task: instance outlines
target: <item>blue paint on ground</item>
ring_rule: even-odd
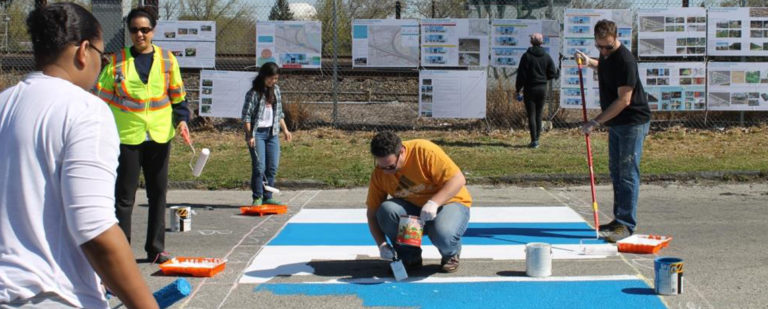
[[[345,284],[313,284],[299,283],[263,284],[255,288],[254,292],[267,291],[279,295],[336,296],[355,295],[361,299],[364,306],[418,307],[423,308],[624,308],[641,308],[645,309],[666,308],[657,295],[641,280],[631,280],[558,281],[496,282],[415,283]]]
[[[595,239],[594,229],[582,222],[574,222],[572,223],[470,223],[462,239],[463,245],[521,245],[532,242],[543,242],[551,244],[579,244],[582,239],[584,244],[601,244],[606,243],[601,239]],[[267,245],[314,246],[360,246],[371,245],[371,237],[367,224],[363,223],[290,223]],[[431,244],[428,237],[424,237],[422,242],[425,246]]]

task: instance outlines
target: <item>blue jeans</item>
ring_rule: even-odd
[[[272,127],[267,128],[258,128],[255,133],[255,147],[249,149],[252,165],[251,186],[253,199],[260,198],[268,199],[272,198],[272,193],[264,190],[263,184],[266,180],[267,185],[274,186],[275,177],[278,169],[280,153],[280,144],[278,136],[272,134]]]
[[[637,218],[636,214],[640,180],[640,173],[639,168],[642,156],[644,138],[647,134],[649,129],[649,123],[635,125],[623,125],[611,126],[609,130],[609,168],[614,190],[614,202],[613,213],[616,221],[628,227],[631,232],[634,232],[637,222]]]
[[[438,214],[435,220],[425,222],[424,233],[428,235],[431,241],[437,248],[444,260],[460,253],[461,249],[461,238],[467,228],[470,215],[470,208],[458,203],[449,203],[438,208]],[[398,255],[406,263],[421,256],[421,248],[404,245],[398,245],[396,241],[400,217],[402,215],[408,215],[419,216],[422,209],[402,199],[394,198],[382,203],[376,213],[377,221],[382,231],[390,240]]]

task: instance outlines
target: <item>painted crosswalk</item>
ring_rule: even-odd
[[[594,231],[575,211],[567,207],[473,207],[469,225],[462,240],[462,259],[525,260],[525,244],[531,242],[544,242],[552,245],[552,259],[605,258],[602,254],[584,254],[584,250],[598,251],[599,247],[612,246],[594,237]],[[377,258],[379,253],[368,231],[364,209],[303,209],[287,222],[285,227],[257,254],[241,279],[240,283],[263,283],[278,275],[305,275],[313,273],[312,267],[307,264],[313,260],[354,260],[360,257]],[[426,236],[423,241],[423,258],[428,259],[440,259],[438,252]]]
[[[644,280],[634,275],[588,276],[533,278],[516,276],[476,277],[459,276],[413,277],[397,283],[391,278],[340,278],[327,281],[318,281],[327,271],[313,266],[329,268],[335,262],[350,263],[363,263],[378,259],[379,252],[368,230],[364,209],[303,209],[291,218],[282,229],[256,255],[240,279],[240,284],[257,284],[253,291],[270,293],[274,295],[343,296],[353,295],[362,300],[364,306],[381,306],[435,308],[455,307],[468,308],[502,308],[507,307],[580,308],[608,307],[637,308],[666,308]],[[525,244],[532,242],[544,242],[552,245],[552,258],[556,260],[602,259],[606,256],[594,252],[611,252],[614,246],[594,237],[594,229],[578,214],[569,207],[472,207],[469,225],[462,239],[462,259],[525,260]],[[424,259],[440,259],[438,251],[425,236],[422,243]],[[298,283],[271,280],[277,276],[307,276]]]

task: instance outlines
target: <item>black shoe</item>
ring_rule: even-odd
[[[161,264],[173,259],[173,255],[172,257],[168,252],[163,251],[163,252],[155,254],[148,254],[148,255],[147,259],[153,263],[154,264]]]
[[[615,228],[619,226],[624,226],[615,220],[613,220],[607,224],[600,225],[599,227],[599,231],[602,232],[611,232],[616,229]]]
[[[618,225],[620,226],[616,227],[611,231],[610,231],[603,233],[603,238],[607,241],[611,243],[615,243],[616,242],[632,235],[632,233],[629,228],[623,225]]]
[[[537,141],[533,141],[527,146],[530,148],[535,149],[539,147],[539,142]]]
[[[448,258],[444,258],[441,262],[441,268],[443,272],[450,273],[456,272],[458,270],[460,261],[459,256],[458,254]]]
[[[418,257],[410,261],[403,261],[404,266],[408,272],[418,270],[423,266],[423,261],[421,256]]]

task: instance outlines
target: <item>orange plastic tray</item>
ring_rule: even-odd
[[[159,266],[164,275],[188,275],[198,277],[211,277],[225,269],[226,265],[226,260],[217,258],[191,257],[176,257],[159,265]],[[199,263],[199,266],[187,266],[177,265],[180,263],[184,263],[186,262]]]
[[[282,205],[265,204],[257,206],[244,206],[240,207],[241,213],[243,215],[255,215],[260,216],[274,214],[278,215],[287,213],[287,205]]]
[[[655,235],[635,234],[617,242],[618,251],[629,253],[656,253],[663,248],[668,246],[669,243],[672,239],[672,237],[666,236]]]

